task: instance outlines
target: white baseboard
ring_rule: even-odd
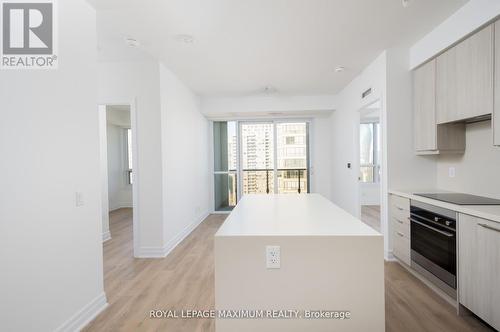
[[[139,248],[139,253],[135,256],[138,258],[164,258],[198,226],[203,222],[210,213],[208,211],[199,216],[194,223],[189,225],[180,232],[165,245],[162,247],[143,247]]]
[[[189,225],[185,228],[167,243],[164,247],[164,257],[166,256],[181,242],[198,226],[208,217],[209,213],[208,211],[199,216],[193,223]]]
[[[228,215],[233,211],[211,211],[213,212],[209,212],[212,214]]]
[[[58,328],[57,327],[56,332],[70,332],[79,331],[85,327],[89,323],[108,306],[106,296],[104,292],[103,292],[75,314],[65,322]]]
[[[164,258],[165,256],[163,247],[140,247],[137,254],[134,256],[137,258]]]
[[[102,235],[102,241],[105,242],[111,239],[111,236],[110,231],[105,231],[107,232],[103,232]]]
[[[392,251],[389,251],[387,257],[385,257],[385,261],[391,262],[396,261],[396,262],[398,261],[396,257],[394,256]]]
[[[123,203],[125,204],[120,204],[116,206],[112,207],[109,208],[109,212],[112,212],[119,209],[126,208],[133,208],[133,205],[130,203]]]

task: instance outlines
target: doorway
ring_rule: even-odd
[[[360,111],[359,132],[359,175],[358,179],[361,217],[362,221],[379,232],[381,232],[381,170],[382,150],[381,135],[382,131],[381,124],[381,105],[379,101],[376,101],[367,106]]]
[[[125,239],[130,243],[130,254],[134,257],[135,248],[136,230],[137,208],[136,204],[137,190],[137,174],[136,170],[137,152],[135,141],[135,114],[131,104],[108,104],[99,106],[101,174],[102,230],[102,238],[105,245],[117,237],[121,241]]]

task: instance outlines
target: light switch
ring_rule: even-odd
[[[455,167],[449,167],[449,176],[450,178],[454,178],[456,174],[456,172]]]
[[[80,207],[84,205],[84,200],[83,193],[81,192],[76,192],[75,195],[75,203],[76,207]]]

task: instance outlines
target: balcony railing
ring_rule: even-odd
[[[243,169],[243,193],[273,193],[275,188],[274,183],[274,169]],[[302,193],[303,191],[307,192],[308,188],[308,183],[307,168],[287,168],[285,169],[277,169],[277,177],[278,185],[277,187],[278,193]]]

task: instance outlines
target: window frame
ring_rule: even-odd
[[[380,121],[369,120],[367,121],[362,121],[359,126],[368,124],[372,125],[372,142],[373,146],[372,157],[373,163],[361,163],[361,146],[360,149],[360,155],[358,156],[359,160],[359,171],[361,175],[361,168],[371,168],[373,173],[372,181],[363,181],[359,175],[359,182],[368,184],[375,183],[380,183],[380,157],[378,153],[379,148],[380,144],[379,140],[380,136]],[[361,130],[359,134],[360,136]],[[360,141],[361,143],[361,136]]]
[[[133,147],[132,129],[130,128],[124,128],[124,132],[125,140],[124,138],[125,162],[125,168],[124,166],[125,171],[125,175],[126,179],[125,183],[128,185],[133,185],[133,155],[131,155],[131,154]],[[129,167],[132,166],[132,168]]]
[[[214,213],[228,213],[228,211],[220,210],[215,210],[215,181],[214,176],[217,174],[232,174],[236,173],[236,182],[237,180],[236,192],[237,202],[239,202],[243,196],[242,154],[241,124],[246,123],[270,123],[273,125],[275,150],[274,157],[274,167],[275,171],[273,173],[275,188],[278,184],[277,160],[277,134],[276,125],[283,123],[306,123],[306,135],[305,139],[307,161],[306,172],[307,176],[305,177],[307,185],[302,190],[303,193],[311,193],[311,188],[315,185],[312,183],[313,171],[312,167],[314,155],[311,149],[311,140],[313,140],[312,133],[314,122],[312,118],[295,118],[271,119],[265,118],[261,119],[247,118],[236,119],[234,118],[217,118],[211,120],[211,156],[212,160],[211,165],[213,177],[211,181],[212,203]],[[223,171],[215,171],[214,163],[215,151],[213,134],[213,124],[217,122],[235,122],[236,126],[236,141],[237,139],[236,150],[237,156],[236,160],[237,168],[235,173],[233,170],[227,172]]]

